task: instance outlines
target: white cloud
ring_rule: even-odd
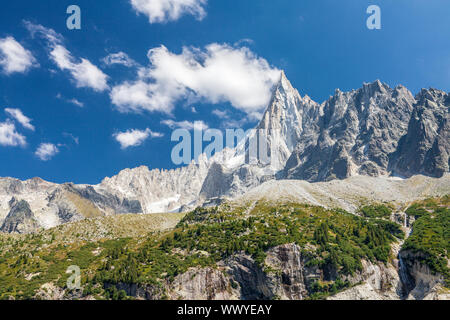
[[[40,36],[45,38],[48,42],[52,44],[61,43],[63,42],[63,36],[55,32],[53,29],[47,28],[41,25],[34,24],[29,21],[24,20],[24,24],[27,29],[30,33],[33,38],[37,34],[41,35]]]
[[[109,66],[112,65],[119,64],[117,65],[122,65],[127,67],[131,67],[139,65],[125,53],[123,52],[117,52],[119,53],[110,54],[104,58],[102,60],[103,63]]]
[[[99,92],[107,90],[109,88],[107,84],[107,75],[102,72],[99,68],[92,64],[89,60],[82,58],[81,62],[77,63],[68,50],[61,45],[57,45],[51,50],[50,55],[53,60],[60,69],[69,71],[75,81],[77,87],[84,87],[91,88]]]
[[[212,114],[220,118],[222,118],[227,119],[228,117],[228,113],[225,111],[220,110],[216,109],[215,108],[212,112]]]
[[[23,135],[19,134],[16,130],[15,124],[9,121],[5,121],[7,122],[0,123],[0,145],[5,146],[25,146],[26,144],[26,139]]]
[[[59,153],[59,150],[57,146],[51,143],[41,143],[37,149],[35,153],[35,154],[40,160],[44,161],[48,161],[58,153]]]
[[[172,129],[179,128],[189,130],[194,130],[192,129],[199,130],[206,130],[209,128],[207,124],[205,122],[201,121],[189,122],[191,121],[179,121],[179,122],[172,120],[168,119],[170,120],[164,120],[160,122]]]
[[[47,40],[49,48],[49,53],[50,57],[58,67],[60,70],[67,71],[70,73],[78,88],[85,87],[94,89],[96,91],[104,91],[109,88],[107,82],[108,76],[101,71],[98,67],[92,64],[89,60],[82,58],[78,62],[72,55],[62,44],[63,42],[63,37],[52,29],[46,28],[40,25],[36,25],[26,21],[25,24],[32,36],[38,34],[42,37]]]
[[[64,98],[59,92],[56,96],[56,98],[62,100],[66,102],[74,105],[78,107],[82,108],[84,107],[84,103],[75,98],[69,99]]]
[[[18,42],[12,37],[7,37],[0,40],[0,66],[3,70],[4,73],[8,75],[14,73],[23,73],[27,71],[32,67],[37,65],[36,60],[30,51],[26,49]]]
[[[10,108],[6,108],[5,111],[8,115],[20,123],[24,128],[34,131],[36,129],[35,128],[31,123],[31,119],[24,115],[20,109]]]
[[[206,15],[204,7],[207,3],[207,0],[130,0],[131,4],[136,11],[136,12],[144,14],[148,17],[150,23],[164,23],[170,21],[176,21],[182,16],[187,14],[192,15],[198,20],[202,20]]]
[[[68,102],[77,106],[81,108],[84,107],[84,103],[74,98],[69,100],[68,101]]]
[[[112,136],[120,143],[122,149],[125,149],[129,147],[133,147],[141,145],[142,143],[150,137],[155,138],[159,138],[163,136],[163,133],[154,132],[148,128],[146,130],[142,130],[134,129],[123,132],[116,133]]]
[[[190,102],[201,101],[215,104],[229,102],[236,108],[243,111],[251,116],[259,115],[269,102],[273,85],[279,80],[281,70],[271,67],[265,59],[259,57],[246,47],[239,48],[223,44],[210,44],[203,51],[197,48],[184,48],[181,54],[171,53],[163,46],[150,50],[148,54],[150,66],[140,70],[138,79],[133,82],[125,82],[113,88],[110,95],[113,104],[115,104],[120,112],[128,112],[157,111],[170,114],[178,101],[185,99]]]

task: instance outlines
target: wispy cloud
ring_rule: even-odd
[[[84,107],[84,103],[75,98],[68,99],[63,97],[59,92],[56,96],[56,98],[66,102],[74,105],[78,107],[82,108]]]
[[[0,124],[0,145],[3,146],[25,146],[26,144],[26,137],[16,131],[16,128],[14,123],[10,121],[6,121],[1,123]]]
[[[130,67],[137,66],[139,64],[129,57],[126,53],[122,52],[118,52],[118,53],[109,54],[109,55],[102,59],[102,61],[104,64],[109,66],[114,65],[122,65],[126,67]]]
[[[48,161],[55,156],[55,155],[59,153],[59,150],[57,146],[51,143],[41,143],[38,147],[35,153],[35,154],[40,160],[44,161]]]
[[[222,110],[214,109],[211,113],[216,116],[220,118],[225,119],[229,118],[229,116],[227,112]]]
[[[73,140],[74,143],[78,145],[79,143],[79,138],[70,133],[66,132],[65,133],[64,131],[63,136],[70,138],[72,140]]]
[[[74,98],[73,99],[69,99],[68,102],[81,108],[84,107],[84,103]]]
[[[168,119],[169,120],[165,120],[161,121],[162,124],[167,126],[172,129],[179,128],[189,130],[194,130],[192,129],[199,130],[205,130],[209,128],[209,127],[205,122],[201,121],[189,122],[191,121],[176,121]]]
[[[132,82],[128,81],[113,87],[110,95],[112,102],[120,112],[129,112],[156,111],[170,114],[178,101],[185,100],[189,102],[202,101],[214,104],[228,102],[238,109],[252,116],[259,115],[269,102],[273,85],[279,80],[280,70],[270,66],[266,60],[259,57],[249,49],[245,47],[236,47],[224,44],[210,44],[203,50],[196,48],[184,48],[181,54],[172,53],[164,46],[153,49],[148,52],[150,66],[140,70],[138,79]]]
[[[133,129],[123,132],[115,133],[113,136],[116,140],[120,144],[122,149],[125,149],[130,147],[134,147],[142,145],[144,141],[151,137],[152,138],[158,138],[163,137],[163,134],[158,132],[154,132],[148,128],[144,130]]]
[[[26,49],[18,42],[12,37],[7,37],[5,38],[0,38],[0,66],[2,70],[5,74],[9,75],[13,73],[25,73],[31,68],[38,65],[35,58],[30,51]]]
[[[150,23],[165,23],[171,21],[176,21],[184,15],[193,15],[196,19],[201,20],[206,16],[206,12],[204,8],[207,4],[207,0],[131,0],[130,2],[133,8],[139,13],[146,15],[148,18]]]
[[[31,123],[32,120],[23,114],[23,113],[20,109],[14,108],[6,108],[5,111],[7,115],[14,119],[21,124],[24,128],[34,131],[36,129],[35,128]]]
[[[49,56],[60,70],[68,71],[72,77],[76,86],[80,88],[84,87],[92,89],[99,92],[107,90],[109,88],[107,82],[108,76],[102,72],[99,68],[86,59],[82,58],[78,60],[74,58],[70,52],[63,45],[63,36],[48,28],[25,21],[25,25],[32,36],[39,35],[47,41],[49,49]]]

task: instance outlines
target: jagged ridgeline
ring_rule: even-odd
[[[80,221],[30,235],[2,235],[0,259],[0,299],[31,299],[232,299],[351,299],[448,298],[450,282],[449,267],[449,196],[414,203],[409,207],[399,208],[397,204],[380,204],[364,206],[355,215],[340,209],[330,209],[291,202],[279,203],[262,200],[246,204],[226,203],[217,207],[199,208],[187,214],[172,214],[170,219],[162,215],[135,216],[129,215]],[[66,270],[71,264],[80,266],[82,274],[82,290],[69,290],[66,286]],[[405,231],[410,225],[414,226],[412,234],[404,243]],[[124,238],[133,224],[141,226],[139,230]],[[162,220],[148,220],[155,217]]]
[[[261,130],[271,150],[275,150],[271,155],[271,166],[264,163],[250,164],[241,161],[248,151],[245,143],[219,153],[209,159],[204,155],[195,163],[173,170],[150,170],[146,167],[127,169],[95,186],[67,184],[60,185],[46,182],[38,178],[25,181],[9,178],[0,178],[0,226],[3,231],[24,233],[31,232],[37,227],[50,228],[65,223],[87,218],[126,213],[186,212],[200,206],[240,196],[259,187],[263,188],[274,181],[279,181],[279,188],[290,184],[281,179],[309,182],[313,185],[297,184],[300,189],[288,191],[300,193],[307,203],[328,205],[326,196],[320,198],[313,196],[325,189],[333,195],[349,188],[357,192],[356,196],[368,199],[374,193],[378,200],[396,200],[409,202],[422,197],[441,195],[448,193],[450,140],[449,119],[450,94],[434,89],[423,89],[415,96],[403,86],[392,88],[379,81],[366,84],[361,88],[347,92],[338,91],[321,105],[305,95],[301,96],[282,72],[280,80],[275,86],[268,107],[256,129]],[[392,192],[392,197],[387,199],[379,194],[390,177],[415,179],[416,175],[423,175],[430,178],[419,188],[413,187],[409,198],[396,199],[398,192]],[[26,201],[32,213],[20,214],[9,205],[13,198],[20,202]],[[369,189],[361,188],[357,190],[350,178],[366,179]],[[438,192],[428,193],[430,183],[448,185]],[[354,201],[355,195],[341,195],[340,201]],[[340,188],[333,189],[336,180],[343,180]],[[415,184],[404,179],[404,185]],[[350,211],[351,204],[344,207]],[[328,185],[318,184],[330,181]]]

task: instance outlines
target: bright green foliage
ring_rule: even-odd
[[[334,271],[338,277],[354,273],[362,268],[362,259],[374,262],[387,262],[390,258],[390,246],[396,239],[404,236],[399,227],[392,222],[355,216],[342,210],[328,210],[320,207],[291,203],[276,205],[260,201],[248,213],[245,208],[236,208],[226,205],[214,208],[198,209],[186,215],[173,231],[149,234],[140,238],[68,243],[54,242],[55,237],[40,234],[23,238],[0,238],[0,299],[6,299],[10,296],[18,298],[31,298],[42,284],[52,282],[64,288],[68,275],[64,274],[69,265],[81,266],[84,295],[92,295],[97,298],[124,299],[126,292],[118,290],[125,284],[150,285],[160,289],[163,296],[163,284],[192,267],[215,266],[217,262],[240,252],[250,255],[260,267],[264,269],[267,251],[276,246],[291,243],[299,244],[306,264],[323,270]],[[325,279],[314,287],[311,297],[320,298],[348,287],[348,283],[337,280]],[[26,275],[38,274],[30,280],[25,280]]]
[[[389,219],[392,213],[392,209],[384,205],[371,205],[369,206],[365,206],[360,209],[361,212],[364,217],[371,218],[380,218]]]
[[[416,203],[406,211],[417,218],[413,226],[413,233],[406,241],[402,249],[404,251],[408,250],[419,254],[419,260],[430,267],[432,271],[444,275],[448,286],[450,287],[450,269],[448,266],[448,260],[450,257],[450,210],[448,206],[448,202],[442,202],[440,203],[430,200],[420,203]]]

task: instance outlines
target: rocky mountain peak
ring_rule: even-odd
[[[5,219],[0,229],[0,231],[8,233],[29,233],[35,231],[39,225],[27,201],[23,200],[17,200],[14,196],[9,202],[11,209],[9,213]]]
[[[415,97],[418,103],[419,104],[424,105],[430,102],[434,104],[428,106],[432,108],[436,107],[436,103],[439,104],[444,105],[449,104],[450,96],[449,94],[443,91],[437,89],[431,88],[429,89],[421,89],[421,91]]]
[[[364,83],[362,89],[363,91],[367,92],[371,95],[374,95],[374,93],[385,93],[392,90],[387,84],[383,83],[379,80],[378,79],[371,83]]]
[[[288,79],[284,70],[281,71],[280,79],[277,85],[277,91],[285,92],[289,92],[295,90],[291,83]]]
[[[299,93],[292,85],[282,71],[279,83],[275,86],[272,97],[268,107],[256,129],[262,130],[268,141],[268,147],[276,149],[272,156],[276,153],[276,159],[273,159],[274,169],[278,170],[282,169],[298,142],[303,132],[311,130],[318,118],[320,113],[320,106],[307,96],[303,99]]]

